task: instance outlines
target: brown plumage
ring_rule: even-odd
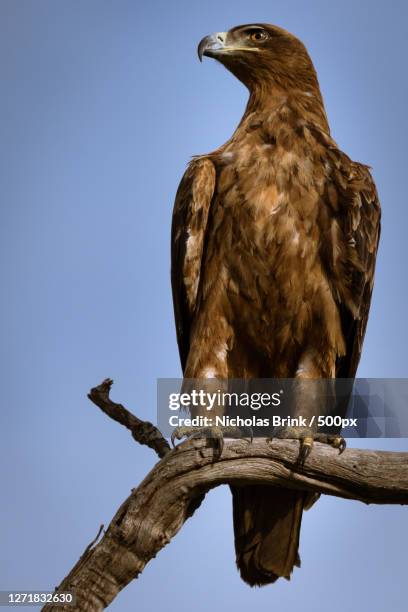
[[[216,58],[249,88],[250,96],[243,118],[230,140],[212,153],[192,158],[179,187],[175,201],[172,232],[172,283],[177,334],[183,371],[186,378],[235,378],[288,377],[311,378],[354,377],[360,357],[369,309],[380,226],[380,205],[368,167],[353,161],[339,149],[331,136],[315,70],[304,45],[290,33],[269,24],[240,26],[202,39],[198,54]],[[242,578],[252,586],[273,582],[281,576],[289,578],[295,564],[299,565],[298,544],[302,510],[308,502],[304,493],[265,487],[232,488],[237,562]]]

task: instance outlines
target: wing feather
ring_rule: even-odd
[[[173,212],[171,250],[171,273],[173,300],[177,338],[182,368],[184,372],[189,350],[191,321],[195,310],[201,270],[208,216],[215,188],[216,176],[215,167],[209,158],[195,158],[189,165],[182,179],[177,192]]]
[[[342,378],[354,378],[360,358],[368,317],[374,280],[375,264],[380,234],[380,225],[381,211],[376,188],[367,166],[353,162],[343,153],[336,148],[329,152],[329,165],[332,169],[326,187],[325,200],[320,221],[323,228],[321,249],[322,257],[335,299],[338,304],[346,346],[346,354],[338,359],[336,376]]]

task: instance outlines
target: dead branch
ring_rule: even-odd
[[[408,453],[401,453],[348,449],[342,454],[327,446],[317,443],[303,466],[298,463],[298,442],[291,440],[274,440],[270,442],[259,438],[250,443],[246,440],[227,440],[220,458],[215,461],[215,448],[213,439],[188,441],[169,452],[169,445],[153,425],[144,428],[143,423],[119,404],[115,404],[108,398],[111,381],[109,379],[91,391],[90,398],[107,414],[130,429],[135,439],[154,448],[162,458],[142,482],[121,505],[101,540],[97,544],[88,546],[84,554],[57,589],[58,592],[73,591],[76,595],[76,606],[68,606],[48,604],[42,610],[65,610],[102,611],[130,581],[138,577],[146,565],[176,534],[210,489],[223,484],[248,485],[259,484],[309,490],[368,503],[389,504],[408,504]],[[143,431],[153,431],[152,437],[139,434]]]
[[[142,420],[138,418],[126,409],[123,405],[115,403],[110,399],[109,394],[111,388],[113,384],[113,380],[107,377],[99,386],[92,388],[88,395],[89,399],[111,418],[123,425],[130,430],[133,438],[142,445],[146,445],[155,450],[160,458],[164,457],[170,450],[170,446],[161,433],[152,423]]]

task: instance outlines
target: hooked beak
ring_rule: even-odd
[[[227,48],[225,43],[227,34],[226,32],[218,32],[207,36],[202,39],[199,44],[197,49],[199,60],[202,61],[202,56],[215,57],[222,52]]]

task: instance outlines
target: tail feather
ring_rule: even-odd
[[[245,487],[231,487],[233,498],[233,512],[236,558],[237,565],[243,580],[252,586],[259,586],[275,582],[280,576],[289,579],[294,566],[300,566],[300,560],[298,552],[300,528],[303,510],[306,496],[304,492],[287,489],[264,486],[247,486]]]

